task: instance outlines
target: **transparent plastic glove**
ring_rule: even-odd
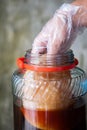
[[[50,19],[39,34],[35,39],[32,47],[32,53],[41,53],[54,54],[63,53],[67,51],[71,46],[78,33],[83,29],[84,25],[81,24],[85,22],[81,19],[85,16],[86,13],[87,15],[87,12],[85,8],[81,6],[77,6],[70,4],[63,4],[55,13],[52,19]]]

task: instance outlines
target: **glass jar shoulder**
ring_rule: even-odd
[[[24,77],[23,79],[25,72],[25,71],[21,69],[19,69],[15,71],[14,72],[11,78],[12,86],[13,94],[15,90],[16,93],[16,89],[20,87],[18,86],[21,86],[21,89],[24,84]]]
[[[17,77],[18,77],[22,78],[25,73],[25,70],[21,69],[16,69],[18,70],[15,70],[12,76],[12,78],[16,76]]]
[[[19,80],[27,79],[28,80],[47,80],[45,81],[53,80],[57,80],[61,79],[65,78],[63,79],[68,78],[79,78],[77,77],[81,78],[79,77],[84,78],[85,76],[85,72],[81,69],[77,67],[75,68],[70,70],[64,71],[60,72],[62,71],[56,72],[39,72],[27,70],[28,71],[19,69],[14,72],[12,77],[12,81],[13,83],[15,79],[16,81]]]
[[[72,79],[73,78],[79,78],[77,77],[81,78],[85,78],[86,74],[85,74],[84,70],[80,69],[82,68],[76,67],[70,71]]]

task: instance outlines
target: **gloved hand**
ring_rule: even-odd
[[[71,46],[78,33],[79,32],[83,29],[86,23],[85,22],[85,21],[87,18],[85,18],[85,14],[87,17],[87,11],[85,7],[81,6],[76,6],[72,4],[63,4],[55,13],[54,15],[47,23],[43,28],[39,34],[35,39],[32,47],[32,53],[39,53],[56,54],[66,52]]]

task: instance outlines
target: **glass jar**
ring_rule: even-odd
[[[78,62],[74,57],[73,51],[71,50],[63,54],[57,55],[36,54],[32,54],[30,50],[29,49],[24,57],[18,59],[17,62],[19,69],[15,71],[12,77],[13,102],[14,106],[14,130],[86,130],[86,102],[85,98],[87,90],[87,82],[85,74],[85,72],[81,69],[75,66],[79,63]]]

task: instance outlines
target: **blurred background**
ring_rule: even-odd
[[[13,117],[12,102],[11,83],[11,76],[13,72],[17,67],[16,66],[16,58],[24,55],[26,50],[32,47],[32,43],[35,37],[39,32],[44,24],[51,18],[57,8],[63,3],[66,2],[70,2],[70,0],[66,1],[68,0],[0,0],[0,130],[13,130]],[[85,30],[82,35],[77,38],[72,48],[76,57],[79,59],[79,66],[87,72],[87,31]]]

